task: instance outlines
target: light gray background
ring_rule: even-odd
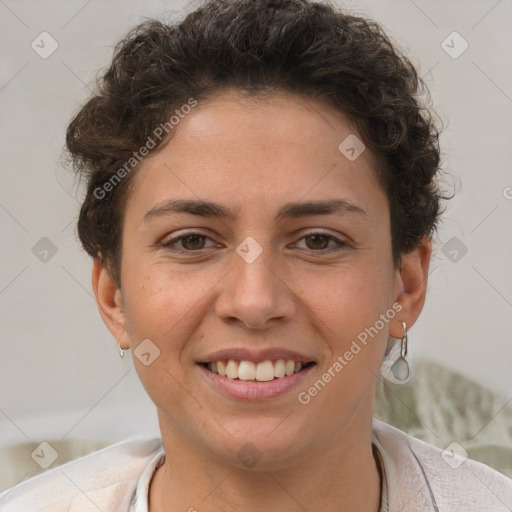
[[[90,287],[91,262],[77,243],[74,224],[79,207],[70,172],[58,165],[67,123],[89,93],[88,88],[100,67],[108,66],[114,43],[144,16],[161,17],[165,11],[179,10],[186,2],[166,1],[70,1],[0,0],[0,129],[1,137],[0,224],[2,231],[0,278],[1,337],[0,368],[0,444],[31,440],[83,438],[117,438],[133,433],[156,432],[156,414],[137,377],[129,354],[121,361],[115,343],[99,317]],[[512,246],[511,97],[512,2],[508,0],[414,0],[374,0],[344,3],[353,12],[374,17],[408,53],[428,82],[435,105],[446,126],[442,139],[445,168],[450,171],[447,188],[456,187],[457,195],[450,203],[437,238],[426,305],[423,314],[409,334],[413,355],[426,355],[504,394],[503,406],[512,398],[511,366]],[[48,59],[42,59],[30,46],[43,30],[51,34],[60,46]],[[455,60],[440,45],[455,30],[469,43],[469,48]],[[44,236],[57,245],[57,253],[44,264],[32,253],[32,247]],[[467,247],[467,253],[456,262],[450,261],[447,242],[455,237]],[[460,48],[460,40],[448,44]]]

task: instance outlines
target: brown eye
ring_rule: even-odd
[[[317,233],[312,233],[301,238],[297,244],[300,249],[321,253],[328,253],[348,248],[348,244],[331,235],[323,232],[315,232]]]
[[[316,234],[314,235],[310,235],[305,237],[306,243],[309,249],[315,249],[319,250],[326,249],[329,244],[329,239],[332,238],[325,235]],[[312,243],[308,243],[309,240]]]
[[[168,240],[161,244],[161,247],[167,250],[178,253],[187,253],[198,252],[204,249],[208,249],[214,247],[213,241],[207,236],[200,233],[190,233],[184,235],[178,236]],[[208,241],[210,241],[210,245],[206,245]]]
[[[180,238],[183,247],[188,250],[194,250],[203,249],[205,240],[206,237],[202,235],[198,234],[191,234],[193,235],[188,235]]]

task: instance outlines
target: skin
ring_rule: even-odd
[[[148,337],[160,349],[160,356],[147,367],[134,356],[134,363],[142,383],[157,408],[167,462],[156,471],[150,487],[150,511],[255,511],[335,511],[377,512],[380,500],[380,477],[371,447],[371,424],[375,387],[389,335],[401,339],[404,321],[410,329],[424,305],[431,245],[427,238],[395,268],[392,258],[388,200],[376,178],[374,157],[367,148],[355,161],[349,161],[337,147],[354,130],[343,116],[321,100],[286,94],[249,98],[230,89],[195,107],[176,127],[169,144],[143,162],[134,180],[124,215],[120,289],[97,260],[93,267],[93,288],[103,320],[121,346],[133,350]],[[235,346],[288,348],[312,356],[317,364],[300,387],[274,399],[248,402],[223,395],[201,374],[196,362],[211,351]],[[374,324],[395,303],[402,309],[306,406],[298,402],[297,395],[312,385],[349,347],[358,334]],[[236,219],[207,218],[187,213],[171,213],[144,220],[145,213],[168,199],[198,199],[215,201],[238,211]],[[312,215],[275,222],[274,215],[284,203],[341,198],[365,210],[366,215],[351,212]],[[254,262],[246,263],[235,250],[247,236],[252,236],[264,250]],[[253,467],[245,467],[236,453],[250,441],[263,456]],[[176,247],[189,253],[177,254],[159,243],[196,232],[209,238],[177,242]],[[320,230],[346,243],[339,251],[333,238],[306,238]]]

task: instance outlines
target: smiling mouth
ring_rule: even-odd
[[[230,359],[211,362],[199,363],[211,372],[230,379],[244,381],[267,382],[272,380],[285,378],[302,371],[316,363],[312,361],[305,363],[292,360],[286,360],[282,359],[274,360],[268,360],[257,363],[251,361]]]

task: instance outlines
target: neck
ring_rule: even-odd
[[[243,510],[247,512],[267,511],[272,512],[282,511],[297,512],[307,510],[366,512],[378,512],[380,503],[381,487],[379,471],[372,449],[371,438],[371,422],[366,427],[353,423],[335,439],[330,439],[328,444],[320,443],[308,451],[279,467],[258,469],[258,465],[245,469],[206,453],[204,449],[193,446],[175,432],[162,429],[162,439],[167,456],[166,461],[157,471],[151,483],[149,497],[150,503],[149,512],[166,512],[183,511],[212,512],[220,510],[228,512]]]

